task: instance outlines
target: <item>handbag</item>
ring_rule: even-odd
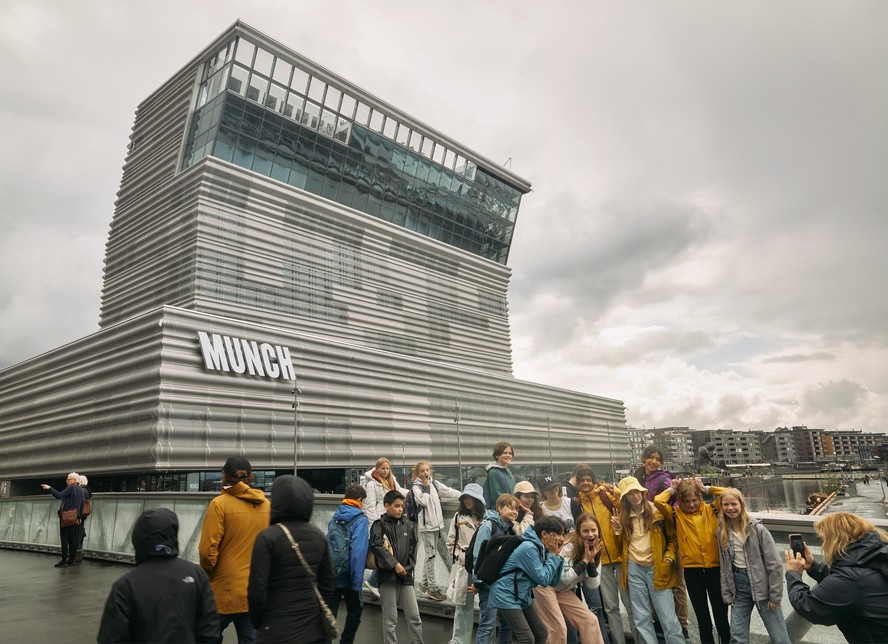
[[[81,519],[87,518],[91,512],[91,502],[88,496],[84,501],[82,510],[81,515]]]
[[[298,545],[287,527],[280,522],[278,525],[284,532],[290,542],[291,546],[311,579],[316,597],[321,610],[322,622],[326,636],[332,640],[337,639],[340,635],[336,619],[332,612],[319,591],[314,573],[304,558]]]
[[[59,510],[60,524],[62,528],[65,528],[80,525],[81,521],[78,517],[77,508],[72,508],[65,510]]]

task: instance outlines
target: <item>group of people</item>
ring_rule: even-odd
[[[850,513],[827,514],[815,527],[823,540],[823,563],[816,563],[806,545],[801,553],[785,552],[785,564],[768,529],[748,512],[740,490],[705,485],[696,478],[674,478],[663,466],[663,450],[650,445],[638,470],[613,485],[599,480],[589,465],[577,464],[567,482],[544,476],[540,481],[515,480],[511,466],[516,450],[506,441],[496,444],[482,484],[468,483],[461,492],[436,481],[430,462],[417,462],[407,487],[399,486],[389,461],[381,457],[357,485],[349,485],[325,532],[309,524],[314,496],[307,482],[295,476],[276,477],[269,502],[262,491],[251,488],[251,464],[243,457],[230,457],[223,468],[222,489],[206,511],[199,547],[200,566],[178,559],[177,518],[169,509],[149,509],[136,520],[132,538],[138,567],[114,583],[103,616],[98,642],[175,641],[221,642],[221,631],[234,624],[240,644],[255,642],[353,642],[361,622],[366,589],[382,602],[382,642],[395,644],[400,609],[412,644],[424,642],[417,592],[434,601],[450,600],[455,606],[451,644],[530,643],[625,644],[621,603],[636,644],[658,644],[658,634],[669,644],[682,644],[688,639],[688,603],[694,611],[701,643],[748,643],[751,613],[756,608],[773,643],[790,642],[781,607],[785,578],[792,607],[812,623],[837,625],[851,642],[888,642],[888,534]],[[70,485],[62,493],[48,488],[66,506],[77,506],[80,496]],[[347,614],[341,635],[330,624],[344,602]],[[451,518],[444,515],[441,498],[458,498],[459,506]],[[812,589],[801,579],[804,571],[821,583]],[[63,532],[63,561],[67,564],[71,546]],[[476,599],[479,610],[477,630],[473,638]],[[423,561],[416,567],[421,542]]]

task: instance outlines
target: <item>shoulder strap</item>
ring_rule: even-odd
[[[603,489],[599,489],[599,497],[604,504],[612,515],[616,514],[615,507],[613,503],[609,497]]]
[[[334,638],[338,637],[338,630],[335,625],[335,618],[323,598],[319,590],[314,572],[309,565],[302,554],[301,550],[287,527],[282,522],[277,524],[284,532],[299,560],[311,579],[316,598],[318,602],[324,617],[329,623],[332,618],[333,629],[337,631],[333,635]]]

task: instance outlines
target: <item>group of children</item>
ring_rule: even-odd
[[[383,642],[395,642],[399,607],[403,611],[412,643],[424,641],[416,591],[435,601],[451,600],[455,607],[451,644],[472,643],[475,597],[481,610],[474,643],[499,642],[607,643],[625,644],[620,604],[624,607],[635,643],[657,644],[658,629],[668,644],[682,644],[688,639],[688,598],[696,616],[702,644],[714,643],[713,625],[722,644],[748,642],[751,611],[756,607],[773,642],[784,644],[790,642],[780,607],[783,590],[783,571],[775,542],[761,522],[748,516],[743,495],[737,489],[705,486],[696,478],[675,479],[662,467],[663,451],[653,445],[645,451],[643,466],[615,486],[597,480],[590,467],[580,464],[565,483],[545,476],[536,488],[530,481],[516,481],[510,468],[515,453],[511,443],[497,442],[484,484],[469,483],[461,493],[434,479],[428,461],[415,465],[410,488],[399,487],[389,461],[383,458],[364,476],[363,487],[349,487],[344,503],[362,509],[370,523],[367,544],[371,574],[364,586],[380,596],[383,615]],[[343,582],[353,595],[348,614],[361,598],[363,569]],[[440,498],[459,498],[459,508],[446,527]],[[360,614],[348,620],[341,642],[352,642]],[[446,591],[438,577],[437,558],[451,571]],[[422,542],[424,559],[414,588],[418,544]]]

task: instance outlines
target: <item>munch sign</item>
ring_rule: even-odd
[[[205,368],[209,370],[254,375],[274,379],[294,381],[295,375],[288,347],[217,334],[198,331],[198,335]]]

